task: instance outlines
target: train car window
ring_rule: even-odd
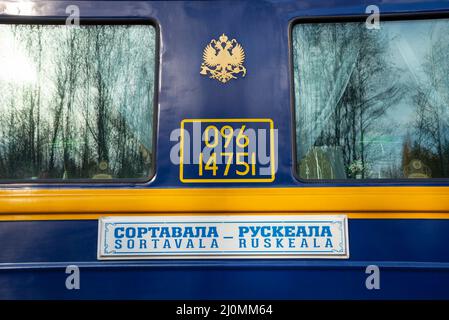
[[[77,27],[58,25],[2,24],[0,31],[0,180],[38,181],[49,180],[63,181],[80,180],[94,181],[116,179],[148,179],[153,169],[153,114],[156,53],[156,31],[152,25],[88,25]]]
[[[302,23],[294,25],[292,31],[293,69],[296,133],[296,169],[300,179],[340,180],[361,179],[412,179],[449,178],[449,19],[410,20],[382,21],[379,29],[368,29],[364,22],[338,22]]]

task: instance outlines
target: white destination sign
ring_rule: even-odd
[[[98,259],[144,259],[155,258],[159,259],[178,258],[349,258],[347,217],[342,215],[328,216],[321,215],[311,216],[290,215],[276,216],[254,215],[209,215],[205,216],[156,216],[134,217],[104,217],[99,220]]]

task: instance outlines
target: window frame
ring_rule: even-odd
[[[43,186],[47,185],[54,186],[94,186],[105,185],[109,186],[140,185],[150,184],[155,179],[157,166],[156,164],[158,121],[158,114],[159,110],[158,106],[159,96],[160,66],[160,26],[156,19],[149,17],[123,18],[119,17],[99,17],[101,18],[80,17],[80,25],[115,25],[119,26],[138,25],[147,25],[153,27],[155,34],[154,79],[152,113],[153,111],[152,122],[152,146],[151,162],[148,176],[141,178],[123,178],[101,179],[89,179],[85,178],[77,179],[0,179],[0,188],[19,186],[17,187],[30,186]],[[25,16],[0,16],[0,25],[65,25],[67,17],[51,16],[53,17]]]
[[[365,22],[371,14],[362,14],[358,15],[340,15],[296,17],[289,21],[288,32],[289,61],[290,91],[291,124],[292,152],[292,174],[295,179],[302,184],[317,186],[317,185],[336,186],[424,186],[449,186],[449,177],[445,178],[428,178],[377,179],[307,179],[301,178],[298,168],[296,131],[296,109],[294,71],[293,36],[293,30],[296,25],[303,24],[332,23],[361,22]],[[449,19],[449,11],[424,11],[422,12],[380,13],[380,23],[387,21],[407,21],[428,20]]]

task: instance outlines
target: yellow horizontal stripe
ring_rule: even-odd
[[[156,213],[149,213],[145,214],[139,213],[119,213],[109,214],[105,213],[99,214],[83,213],[81,214],[20,214],[12,215],[8,214],[0,215],[0,221],[26,221],[49,220],[96,220],[102,217],[109,216],[150,216],[167,215],[167,213],[160,214]],[[348,218],[353,219],[449,219],[449,213],[347,213]],[[280,213],[251,213],[248,215],[256,215],[260,216],[267,215],[275,215],[279,216],[298,215],[298,212],[291,213],[291,212],[284,213],[278,212]],[[198,213],[170,213],[170,215],[185,216],[189,216],[202,215]],[[308,215],[325,215],[328,213],[304,213]],[[237,213],[233,213],[230,215],[240,215]],[[230,214],[228,213],[220,213],[223,214]],[[239,213],[242,214],[249,214],[247,213]]]
[[[340,213],[349,214],[351,218],[409,217],[449,219],[449,187],[338,187],[327,188],[311,187],[283,188],[212,188],[198,189],[192,188],[162,189],[34,189],[23,188],[0,190],[0,219],[15,217],[30,219],[31,215],[43,219],[59,216],[87,219],[94,219],[101,215],[137,213],[150,214],[185,213],[265,213],[269,214],[286,213],[304,214],[317,213]]]

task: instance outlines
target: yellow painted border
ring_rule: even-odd
[[[273,182],[275,179],[275,164],[274,141],[274,123],[272,119],[266,118],[247,118],[249,119],[241,118],[223,118],[219,119],[186,119],[182,120],[180,126],[181,130],[180,139],[180,153],[179,176],[181,183],[231,183],[233,182],[244,183],[252,182],[250,183],[262,183]],[[270,136],[271,170],[271,177],[266,179],[197,179],[185,179],[183,175],[183,163],[184,129],[184,123],[208,123],[210,122],[216,122],[223,123],[235,122],[239,123],[244,122],[269,123],[270,127]]]
[[[0,215],[0,221],[41,221],[72,220],[97,220],[102,217],[111,217],[115,216],[119,217],[132,216],[156,216],[167,215],[167,213],[162,214],[150,213],[138,213],[102,214],[91,214],[30,214],[8,215]],[[449,219],[449,213],[390,213],[384,212],[386,213],[348,213],[344,214],[350,219],[431,219],[442,220]],[[329,215],[333,213],[327,213],[323,214],[319,213],[297,213],[299,212],[289,213],[284,212],[275,214],[261,213],[235,213],[231,214],[227,213],[213,213],[219,215],[246,215],[269,216],[283,216],[303,214],[306,215],[314,215],[318,216],[323,215]],[[169,215],[182,216],[195,216],[204,215],[206,214],[194,213],[177,213]]]
[[[347,214],[349,218],[360,219],[449,219],[449,187],[331,187],[265,188],[216,188],[140,189],[29,189],[23,188],[0,190],[0,220],[27,220],[96,219],[101,216],[120,215],[129,215],[178,214],[185,215],[208,214],[269,214],[273,215],[302,214]]]

